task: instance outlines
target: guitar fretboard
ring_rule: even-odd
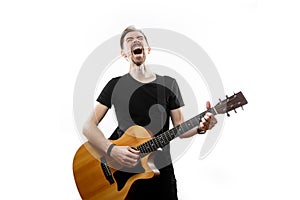
[[[173,128],[167,131],[140,145],[136,148],[141,152],[141,156],[144,156],[152,152],[157,150],[158,148],[162,148],[167,145],[169,144],[169,142],[177,137],[198,126],[202,117],[207,113],[205,112],[209,112],[215,115],[217,114],[214,108],[212,108],[192,118]]]

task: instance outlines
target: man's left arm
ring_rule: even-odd
[[[201,122],[200,120],[199,126],[194,128],[187,132],[181,135],[180,138],[186,138],[191,137],[200,132],[204,132],[213,128],[217,122],[217,120],[216,119],[212,113],[207,112],[203,118],[202,116]],[[184,122],[184,117],[181,108],[178,108],[170,111],[171,117],[172,122],[174,127]],[[209,102],[206,103],[206,108],[208,109],[211,107]]]

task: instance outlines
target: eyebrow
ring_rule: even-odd
[[[130,37],[126,38],[126,41],[132,39],[133,39],[133,37]],[[137,36],[138,39],[143,38],[145,37],[143,36]]]
[[[133,37],[130,37],[126,38],[126,41],[130,39],[133,39]]]

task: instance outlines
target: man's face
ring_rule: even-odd
[[[143,34],[137,31],[133,31],[126,34],[124,38],[122,54],[124,57],[128,58],[130,62],[132,62],[138,66],[139,66],[145,62],[146,58],[145,48],[149,47],[148,46],[144,36],[143,35]]]

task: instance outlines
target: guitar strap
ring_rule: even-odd
[[[163,132],[163,130],[165,123],[164,116],[166,113],[166,106],[167,108],[166,99],[165,91],[166,89],[165,80],[165,76],[161,76],[161,78],[158,78],[157,87],[157,102],[159,105],[159,112],[161,113],[160,117],[161,129],[157,134],[159,134]]]

